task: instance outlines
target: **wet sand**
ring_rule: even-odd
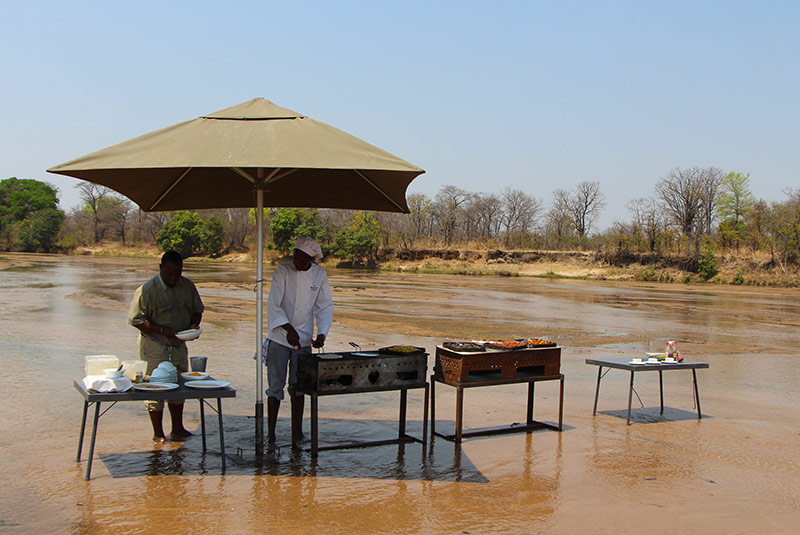
[[[143,407],[136,403],[119,403],[101,418],[91,482],[84,481],[86,447],[81,462],[74,461],[83,400],[70,384],[82,376],[84,354],[114,354],[125,360],[136,358],[136,331],[124,323],[133,289],[155,273],[155,260],[73,258],[0,254],[0,381],[8,395],[3,416],[0,533],[385,533],[794,533],[800,519],[800,370],[800,302],[797,290],[393,274],[330,270],[336,308],[327,350],[347,350],[350,339],[367,349],[405,342],[433,349],[442,340],[526,336],[550,338],[562,345],[562,371],[566,376],[563,430],[469,439],[460,447],[438,438],[428,443],[321,452],[317,460],[289,448],[288,403],[282,409],[278,430],[281,446],[268,462],[256,466],[231,463],[223,475],[217,453],[201,454],[200,436],[156,448]],[[227,453],[254,453],[254,267],[249,265],[187,263],[185,274],[196,281],[207,307],[202,338],[190,343],[190,354],[209,356],[209,371],[237,387],[238,397],[224,402]],[[711,363],[698,373],[703,420],[696,419],[690,372],[664,373],[665,415],[660,416],[656,375],[637,374],[635,387],[645,407],[634,398],[633,424],[625,426],[628,373],[612,370],[603,378],[597,416],[591,416],[597,369],[584,363],[588,357],[623,357],[661,349],[665,339],[676,339],[686,357]],[[329,396],[320,400],[320,440],[328,444],[393,437],[396,433],[398,393]],[[468,390],[465,399],[465,428],[481,428],[525,420],[525,386],[513,385]],[[537,385],[536,419],[557,421],[557,383]],[[455,401],[454,389],[437,384],[437,430],[452,430]],[[422,392],[410,391],[408,432],[421,435]],[[186,427],[199,433],[199,407],[186,405]],[[215,418],[206,410],[209,449],[218,452]]]

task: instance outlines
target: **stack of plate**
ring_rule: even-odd
[[[159,364],[157,368],[150,374],[150,382],[155,383],[177,383],[177,370],[173,364],[167,361],[166,361]]]

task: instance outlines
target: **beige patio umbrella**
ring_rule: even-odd
[[[69,176],[106,186],[128,197],[146,211],[242,207],[256,207],[258,235],[257,272],[256,455],[263,454],[263,378],[261,365],[263,329],[263,252],[262,217],[264,204],[273,207],[313,207],[408,212],[405,194],[409,183],[424,170],[336,128],[276,105],[261,97],[236,106],[152,132],[51,168],[47,172]]]

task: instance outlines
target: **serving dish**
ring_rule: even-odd
[[[192,381],[188,381],[184,384],[186,387],[198,389],[217,389],[226,387],[230,385],[230,383],[225,381],[213,380],[208,379],[206,380]]]
[[[178,332],[174,335],[179,339],[185,341],[193,340],[198,338],[202,332],[201,328],[196,329],[190,329]]]
[[[179,385],[174,383],[140,383],[132,385],[135,390],[155,392],[160,391],[166,391],[173,390],[179,388]]]

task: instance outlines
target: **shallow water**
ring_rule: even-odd
[[[214,413],[206,410],[209,452],[203,456],[199,437],[154,448],[144,407],[134,403],[119,403],[101,418],[91,482],[83,479],[89,440],[80,462],[74,461],[83,401],[70,383],[83,375],[83,355],[114,354],[125,360],[136,358],[136,331],[125,323],[133,289],[155,273],[157,261],[0,254],[0,382],[8,393],[0,443],[0,533],[253,533],[271,531],[286,533],[638,533],[642,532],[793,533],[800,518],[800,445],[799,382],[800,301],[796,290],[419,275],[329,270],[337,311],[327,350],[348,350],[351,339],[367,349],[405,342],[432,349],[446,338],[463,339],[522,336],[548,337],[562,345],[562,370],[565,375],[564,430],[468,439],[460,448],[439,438],[428,443],[321,452],[317,460],[288,447],[288,406],[284,406],[279,423],[280,448],[262,465],[229,463],[222,475]],[[197,283],[207,307],[202,338],[190,343],[190,354],[209,356],[209,371],[237,387],[238,397],[224,402],[227,453],[251,458],[254,451],[254,266],[236,264],[188,264],[184,273]],[[597,369],[583,363],[587,357],[623,357],[661,349],[666,339],[675,339],[686,356],[712,365],[698,374],[703,420],[696,419],[689,372],[664,373],[665,416],[659,414],[658,384],[647,374],[636,375],[636,389],[645,406],[634,400],[633,426],[625,426],[628,374],[613,369],[603,378],[597,416],[591,416]],[[326,444],[389,438],[397,433],[397,393],[330,396],[320,399],[320,441]],[[524,421],[525,386],[515,385],[466,390],[464,419],[467,429]],[[437,384],[437,431],[452,431],[455,399],[452,388]],[[553,422],[557,419],[557,384],[537,385],[536,419]],[[422,394],[410,391],[408,432],[421,436]],[[186,427],[199,432],[199,406],[186,404]]]

